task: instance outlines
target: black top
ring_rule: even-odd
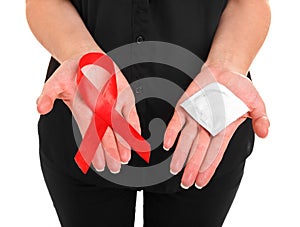
[[[213,38],[219,22],[222,13],[227,3],[228,2],[224,0],[117,0],[71,0],[89,31],[99,46],[106,52],[108,52],[126,44],[133,43],[141,44],[134,48],[142,48],[145,41],[161,41],[178,45],[190,51],[205,62],[209,52]],[[155,77],[164,78],[175,83],[185,90],[191,81],[190,77],[180,70],[176,68],[165,64],[146,62],[128,66],[122,70],[123,74],[130,83],[141,80],[142,78]],[[155,118],[159,118],[163,120],[166,125],[171,118],[173,113],[173,106],[163,100],[156,98],[147,98],[141,100],[136,104],[141,123],[142,135],[146,138],[150,138],[149,123]],[[168,192],[180,190],[180,182],[182,171],[177,176],[173,177],[165,182],[157,185],[145,188],[146,190],[160,192]],[[174,147],[168,151],[164,151],[161,144],[151,152],[150,166],[161,162],[169,157],[174,150]],[[228,158],[224,158],[230,160],[230,167],[246,156],[238,152],[233,152],[226,151]],[[147,85],[138,82],[134,84],[133,89],[136,99],[148,89]],[[148,166],[144,161],[133,152],[129,165],[138,166]],[[47,79],[59,65],[52,57],[48,70]],[[237,142],[231,142],[232,151],[240,148],[232,147],[236,143],[241,142],[240,138],[232,138]],[[194,66],[194,76],[200,71],[201,63],[198,68]],[[247,123],[247,127],[244,126],[244,132],[249,131],[251,124]],[[111,56],[118,65],[120,60],[112,54]],[[163,137],[163,132],[157,132],[162,143]],[[221,167],[226,168],[225,164],[221,164]]]

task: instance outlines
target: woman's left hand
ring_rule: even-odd
[[[170,166],[170,172],[175,175],[183,169],[185,161],[186,164],[181,182],[182,188],[188,188],[194,184],[197,188],[201,188],[207,185],[221,161],[228,144],[235,131],[238,127],[247,117],[251,117],[254,131],[259,137],[263,138],[267,136],[270,123],[267,116],[264,102],[250,80],[246,77],[236,73],[217,68],[207,67],[203,67],[201,71],[195,78],[176,105],[174,114],[167,127],[164,138],[164,148],[168,150],[172,147],[180,131],[181,133],[175,150],[172,159]],[[184,101],[200,90],[204,87],[213,82],[217,82],[222,84],[246,104],[250,111],[230,124],[218,134],[212,137],[209,132],[197,123],[180,105]]]

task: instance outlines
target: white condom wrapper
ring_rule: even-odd
[[[195,120],[203,127],[213,136],[217,135],[221,131],[234,121],[249,111],[248,107],[235,95],[227,88],[223,85],[219,83],[215,82],[209,84],[186,100],[180,104],[191,117]]]

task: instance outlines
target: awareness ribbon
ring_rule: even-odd
[[[80,58],[77,76],[77,80],[78,90],[83,100],[94,112],[91,121],[85,134],[82,140],[79,148],[74,158],[76,163],[84,174],[86,174],[90,166],[96,151],[108,126],[110,127],[121,136],[138,155],[148,163],[150,158],[150,144],[125,120],[115,109],[118,94],[117,90],[116,77],[113,62],[109,56],[101,53],[89,53]],[[92,65],[90,64],[99,66],[106,70],[111,76],[102,89],[99,91],[82,72],[82,68],[87,65]]]

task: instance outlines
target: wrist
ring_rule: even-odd
[[[203,64],[202,69],[209,69],[212,73],[216,75],[220,75],[227,72],[230,72],[242,75],[246,75],[248,71],[248,68],[242,65],[229,63],[230,62],[213,62],[208,60]]]
[[[202,72],[206,72],[205,71],[211,75],[217,80],[215,81],[222,81],[222,79],[226,79],[223,77],[228,77],[224,75],[236,74],[241,76],[246,77],[248,70],[242,69],[241,68],[229,65],[222,64],[218,64],[204,63],[201,69]]]
[[[79,46],[75,49],[69,50],[65,50],[61,53],[61,57],[57,60],[60,62],[63,62],[67,60],[75,60],[79,61],[79,59],[83,56],[88,53],[94,52],[101,53],[105,54],[105,53],[99,46],[95,45],[82,45],[80,46]]]

